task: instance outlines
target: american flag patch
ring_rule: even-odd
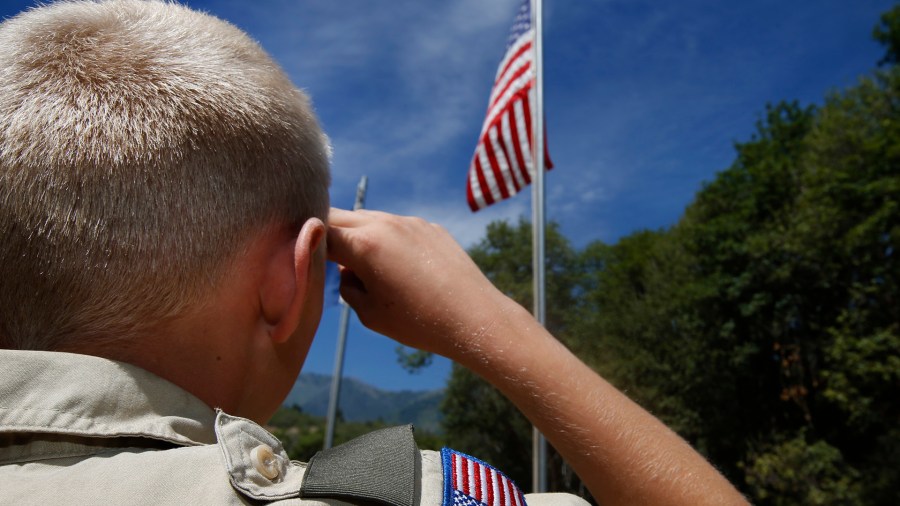
[[[523,494],[513,481],[492,466],[477,459],[445,447],[442,452],[444,491],[443,506],[527,506]]]

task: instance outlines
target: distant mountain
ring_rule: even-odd
[[[343,378],[338,407],[345,420],[356,421],[382,420],[387,423],[394,424],[413,423],[417,428],[431,432],[440,432],[440,417],[439,406],[444,394],[443,390],[421,391],[385,391],[353,378]],[[292,390],[284,402],[286,406],[299,405],[304,412],[318,416],[326,416],[328,406],[331,376],[312,373],[304,373],[299,376]]]

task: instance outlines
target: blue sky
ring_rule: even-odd
[[[549,148],[556,167],[547,177],[547,214],[578,247],[596,239],[610,242],[639,229],[673,225],[700,186],[733,161],[733,142],[748,139],[767,102],[796,99],[805,104],[820,104],[829,91],[850,86],[875,66],[883,51],[869,36],[878,16],[894,4],[886,0],[751,0],[745,1],[545,0],[545,102]],[[518,0],[356,0],[196,1],[183,2],[227,20],[251,34],[286,70],[296,84],[309,93],[334,146],[332,204],[351,207],[359,176],[369,175],[368,208],[421,216],[446,226],[463,245],[475,244],[490,221],[531,215],[528,192],[472,215],[465,202],[465,176],[484,114],[491,84]],[[443,358],[420,374],[409,375],[396,364],[393,342],[365,330],[352,320],[345,373],[386,389],[421,389],[441,387],[451,367]],[[329,374],[332,368],[339,310],[328,308],[304,370]],[[35,3],[30,1],[0,1],[0,16],[5,18]]]

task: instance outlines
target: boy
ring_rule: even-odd
[[[260,48],[232,25],[175,4],[129,0],[100,2],[60,2],[26,12],[0,25],[0,281],[0,503],[236,503],[323,504],[371,502],[405,505],[500,500],[460,482],[503,484],[504,497],[522,499],[495,471],[457,453],[418,452],[408,427],[382,431],[317,456],[308,464],[289,462],[279,442],[260,427],[281,404],[300,370],[321,315],[325,255],[343,265],[342,293],[368,326],[402,342],[448,356],[484,376],[511,398],[566,458],[601,503],[741,503],[735,490],[682,440],[584,366],[520,308],[492,287],[443,229],[419,220],[369,212],[328,211],[329,147],[306,98]],[[532,495],[529,503],[579,501],[566,495]]]

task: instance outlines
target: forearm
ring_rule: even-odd
[[[497,304],[503,308],[479,339],[481,346],[477,353],[462,353],[458,360],[501,390],[547,438],[573,468],[600,504],[744,504],[744,500],[720,474],[676,434],[592,371],[549,334],[521,307],[511,301]]]

